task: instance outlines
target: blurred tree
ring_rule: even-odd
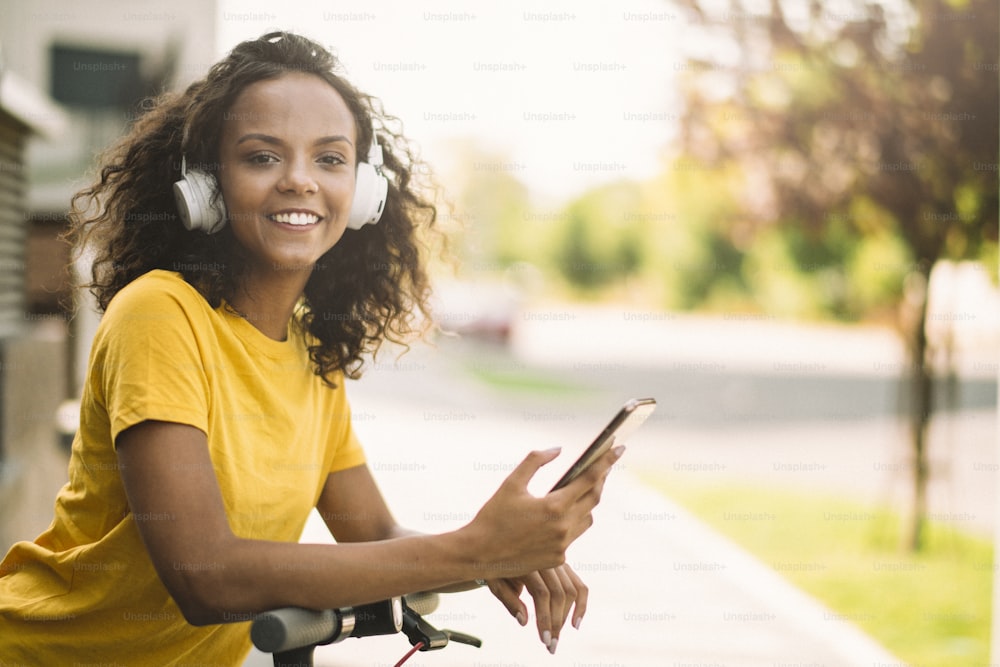
[[[478,270],[493,273],[503,269],[526,255],[530,247],[530,221],[531,207],[527,188],[512,172],[502,167],[507,164],[496,159],[475,164],[501,165],[501,169],[482,171],[470,179],[462,193],[463,208],[470,213],[474,221],[474,238],[470,239],[469,251],[479,264]]]
[[[974,258],[996,239],[998,206],[998,3],[994,0],[856,0],[839,3],[772,0],[754,3],[673,0],[691,18],[690,48],[683,71],[687,108],[682,123],[686,153],[709,165],[739,164],[747,183],[744,207],[757,235],[777,226],[794,226],[800,253],[810,240],[851,229],[856,244],[866,239],[854,258],[901,257],[899,238],[908,256],[897,321],[906,341],[911,371],[908,406],[913,454],[913,513],[904,538],[912,551],[921,548],[926,512],[928,427],[933,409],[934,374],[928,349],[926,288],[932,267],[940,259]],[[876,290],[893,289],[875,275]],[[868,273],[898,272],[899,267],[886,267]]]
[[[629,214],[641,210],[641,188],[636,182],[620,181],[589,190],[574,200],[566,207],[554,239],[553,262],[564,278],[573,285],[584,290],[594,290],[636,273],[643,262],[643,229],[648,225],[642,215]]]
[[[528,189],[518,176],[524,165],[466,139],[453,141],[450,150],[456,156],[455,163],[445,180],[454,187],[451,195],[456,198],[445,206],[454,211],[447,217],[454,217],[459,223],[450,235],[463,261],[466,274],[496,275],[519,260],[533,261],[532,251],[536,244],[536,235],[547,231],[533,213]]]
[[[648,251],[655,259],[653,263],[660,269],[666,289],[664,304],[668,309],[686,309],[721,310],[726,312],[759,310],[744,272],[746,249],[740,221],[742,214],[735,192],[742,181],[737,170],[732,168],[715,168],[700,164],[686,157],[680,157],[668,164],[663,174],[654,181],[648,191],[645,218],[668,223],[655,225],[648,236]]]

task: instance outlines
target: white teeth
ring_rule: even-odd
[[[277,222],[288,224],[302,226],[314,224],[319,221],[319,217],[313,214],[294,212],[292,213],[280,213],[269,216]]]

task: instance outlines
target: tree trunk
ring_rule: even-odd
[[[927,511],[927,490],[930,474],[927,452],[929,426],[933,409],[934,370],[928,355],[927,322],[927,288],[929,284],[930,264],[921,263],[917,272],[911,276],[910,288],[905,298],[912,310],[908,323],[909,378],[908,423],[913,456],[912,463],[913,502],[908,523],[903,534],[903,547],[910,552],[920,551],[923,546]]]

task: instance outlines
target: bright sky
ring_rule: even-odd
[[[238,42],[277,28],[297,30],[337,52],[352,83],[383,100],[387,111],[403,120],[405,133],[422,147],[425,158],[443,178],[457,169],[509,170],[542,200],[557,201],[580,193],[594,184],[625,178],[645,179],[658,172],[680,110],[672,95],[672,77],[679,59],[671,50],[680,28],[680,19],[665,0],[624,0],[612,3],[520,0],[486,3],[440,0],[417,3],[396,0],[317,2],[304,7],[259,0],[220,0],[218,44],[220,56]],[[454,139],[470,139],[495,155],[491,162],[460,164]]]

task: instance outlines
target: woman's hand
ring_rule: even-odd
[[[567,486],[539,498],[527,492],[528,483],[540,467],[552,461],[558,454],[558,450],[532,451],[510,475],[465,529],[476,541],[479,553],[489,558],[479,564],[492,592],[523,625],[527,624],[527,608],[519,599],[523,589],[533,597],[539,636],[551,653],[555,651],[560,631],[571,611],[575,609],[573,625],[578,627],[586,608],[588,589],[574,572],[565,564],[567,547],[593,524],[591,512],[599,502],[607,474],[625,449],[619,445],[605,454]]]
[[[534,601],[536,626],[541,641],[551,653],[555,653],[560,632],[572,610],[573,614],[572,626],[578,629],[586,611],[589,589],[568,565],[564,564],[555,568],[536,572],[520,577],[489,580],[487,584],[490,590],[503,604],[523,627],[528,624],[528,609],[519,596],[525,589]]]
[[[607,452],[568,485],[541,497],[533,496],[527,489],[528,484],[539,468],[553,460],[559,453],[558,449],[531,452],[511,473],[463,531],[476,546],[475,551],[482,560],[476,564],[484,579],[514,577],[555,568],[564,563],[566,548],[593,524],[591,512],[599,502],[607,474],[624,450],[621,445]]]

